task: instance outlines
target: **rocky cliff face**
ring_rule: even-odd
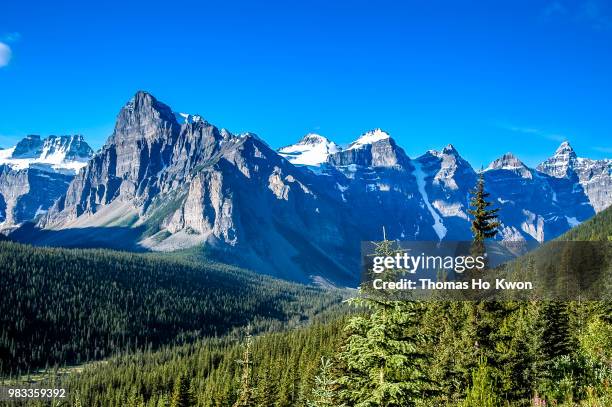
[[[309,134],[295,144],[275,151],[253,133],[236,135],[207,123],[201,116],[174,112],[147,92],[139,92],[120,110],[114,131],[104,146],[71,181],[65,192],[45,214],[47,199],[36,217],[36,229],[20,235],[24,240],[47,244],[105,246],[166,251],[204,245],[247,266],[286,278],[305,281],[324,279],[338,283],[353,284],[357,278],[360,241],[381,239],[383,225],[389,238],[412,240],[469,240],[469,193],[479,175],[452,145],[411,159],[384,130],[377,129],[366,133],[344,148],[319,135]],[[567,144],[563,144],[551,158],[534,170],[509,153],[494,161],[484,172],[491,198],[500,209],[501,239],[541,241],[553,238],[610,205],[610,162],[579,159]],[[14,222],[18,197],[0,191],[0,214]],[[39,141],[29,138],[17,153],[39,150]],[[5,183],[17,196],[23,182],[6,178]]]
[[[30,221],[45,213],[53,204],[56,199],[66,192],[72,176],[40,170],[35,168],[15,170],[6,165],[0,165],[0,230],[6,232],[13,230],[24,222]]]
[[[180,124],[171,109],[145,92],[138,92],[119,113],[114,132],[104,147],[74,179],[66,193],[47,214],[38,221],[38,226],[47,230],[64,231],[68,229],[87,230],[98,236],[104,227],[109,244],[116,239],[112,231],[129,228],[142,231],[137,238],[139,247],[154,250],[174,250],[206,243],[245,261],[256,269],[263,269],[283,277],[307,281],[313,275],[328,275],[339,281],[349,279],[347,267],[326,252],[331,248],[338,248],[338,258],[342,259],[351,226],[335,223],[335,214],[339,209],[334,197],[316,188],[316,176],[292,165],[253,134],[234,135],[203,120],[185,120]]]

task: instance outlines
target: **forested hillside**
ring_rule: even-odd
[[[570,240],[583,241],[587,240],[596,241],[612,241],[612,205],[597,215],[577,227],[573,228],[557,239],[560,240]]]
[[[85,406],[170,406],[178,379],[185,383],[193,405],[212,406],[230,406],[238,397],[241,376],[244,366],[236,361],[242,361],[246,340],[238,341],[226,338],[204,340],[191,345],[176,347],[168,347],[156,352],[142,352],[113,359],[107,363],[86,368],[83,373],[70,378],[67,383],[73,395],[78,395]],[[256,337],[251,348],[251,362],[253,405],[270,406],[292,406],[303,405],[310,395],[322,356],[330,357],[339,345],[345,320],[340,318],[326,323],[316,322],[308,327]],[[109,383],[114,383],[112,388],[107,387]]]
[[[387,406],[440,406],[473,407],[522,406],[609,407],[612,403],[612,330],[611,307],[609,303],[576,301],[564,302],[525,301],[521,302],[403,302],[362,300],[356,300],[360,313],[277,334],[257,336],[252,341],[246,336],[241,341],[226,339],[200,341],[189,346],[171,347],[114,358],[102,365],[91,366],[67,381],[73,395],[86,405],[99,406]],[[610,233],[610,209],[561,238],[566,240],[603,237]]]
[[[208,336],[223,335],[235,328],[251,323],[255,332],[291,327],[323,310],[331,309],[342,300],[341,293],[282,281],[220,264],[185,261],[160,255],[127,253],[102,250],[77,250],[38,248],[7,242],[0,242],[0,368],[2,374],[13,374],[47,366],[72,364],[109,357],[115,353],[157,347],[163,344],[178,343]]]

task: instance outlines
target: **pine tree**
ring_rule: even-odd
[[[250,324],[247,328],[245,343],[242,359],[237,362],[242,366],[242,371],[240,385],[239,397],[233,405],[233,407],[246,407],[255,406],[252,384],[252,365],[253,363],[251,359],[252,355],[252,337],[250,333]]]
[[[541,348],[546,360],[550,360],[556,357],[571,354],[574,347],[571,334],[568,306],[567,302],[555,301],[548,301],[543,308]]]
[[[474,354],[480,358],[479,365],[489,364],[481,368],[486,370],[486,374],[495,378],[500,375],[503,359],[500,351],[510,339],[510,335],[502,329],[505,320],[512,311],[505,303],[497,301],[478,301],[469,305],[468,322],[465,333],[473,342]],[[470,207],[468,211],[473,217],[471,224],[471,229],[473,237],[472,244],[472,256],[486,256],[485,240],[494,238],[497,234],[500,225],[497,215],[499,208],[492,209],[492,203],[487,200],[490,195],[485,189],[484,173],[481,171],[475,188],[471,192]],[[497,381],[492,381],[491,386],[498,385]]]
[[[496,391],[496,385],[493,378],[491,369],[487,364],[486,359],[482,358],[477,369],[473,371],[472,378],[472,383],[467,392],[467,396],[461,404],[461,407],[497,407],[501,405],[501,399]]]
[[[175,381],[173,393],[170,405],[172,407],[189,407],[193,405],[193,399],[190,390],[189,385],[189,381],[185,375],[181,373]]]
[[[337,381],[332,378],[331,367],[332,369],[332,364],[329,359],[322,357],[321,360],[321,365],[319,374],[315,378],[315,386],[312,390],[312,397],[307,403],[307,407],[341,407],[335,400]]]
[[[471,229],[473,236],[473,251],[477,254],[484,254],[484,243],[485,239],[495,237],[498,232],[497,228],[500,224],[497,219],[498,208],[491,209],[492,203],[486,200],[491,195],[485,191],[485,182],[483,173],[481,172],[476,186],[474,190],[470,191],[471,196],[470,203],[471,209],[467,212],[473,216],[471,224]]]
[[[431,382],[426,375],[426,363],[430,357],[422,351],[423,338],[419,331],[419,326],[424,308],[421,303],[412,301],[391,301],[379,296],[362,296],[351,300],[354,304],[367,309],[368,314],[363,314],[350,318],[345,328],[349,334],[340,354],[340,358],[343,375],[339,379],[341,401],[353,406],[364,407],[368,406],[405,407],[413,406],[431,394]],[[376,256],[394,256],[398,251],[387,238],[377,245],[375,252]]]

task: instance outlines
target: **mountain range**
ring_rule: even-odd
[[[352,285],[358,280],[360,240],[380,240],[384,225],[388,238],[411,240],[470,240],[469,194],[479,175],[452,145],[410,158],[391,136],[379,128],[365,133],[344,148],[319,134],[308,134],[296,143],[276,151],[254,133],[234,134],[208,123],[202,116],[178,113],[148,93],[140,91],[119,112],[113,133],[95,155],[80,136],[48,137],[28,136],[13,148],[0,151],[0,228],[14,239],[37,244],[64,246],[112,247],[130,250],[171,251],[204,247],[210,253],[266,273],[293,280]],[[542,242],[556,237],[612,204],[612,160],[594,160],[578,157],[569,143],[563,142],[551,157],[533,169],[508,152],[482,170],[491,199],[500,210],[500,239]]]

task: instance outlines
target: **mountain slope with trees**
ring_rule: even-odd
[[[156,352],[149,351],[112,359],[106,365],[88,367],[82,374],[71,376],[68,382],[71,389],[93,406],[170,406],[178,382],[192,398],[193,406],[399,406],[495,407],[500,406],[533,406],[600,407],[612,405],[612,323],[609,303],[572,301],[566,302],[525,301],[521,302],[458,302],[409,303],[395,310],[392,303],[380,303],[353,317],[340,317],[287,332],[255,337],[249,357],[249,402],[241,405],[238,396],[244,392],[244,365],[236,361],[244,360],[245,344],[228,338],[215,341],[201,341],[186,347],[168,347]],[[609,231],[610,209],[561,237],[566,240],[581,239],[585,236],[605,236]],[[182,382],[186,376],[190,382],[188,389]],[[108,383],[115,383],[110,391]],[[409,321],[399,318],[404,314]]]
[[[330,291],[278,280],[226,265],[169,258],[159,255],[93,250],[39,248],[8,242],[0,242],[0,362],[2,374],[17,373],[47,366],[81,363],[108,357],[115,353],[157,347],[164,344],[188,341],[207,336],[222,335],[251,322],[258,332],[296,325],[323,310],[332,308],[342,300],[341,291]]]

